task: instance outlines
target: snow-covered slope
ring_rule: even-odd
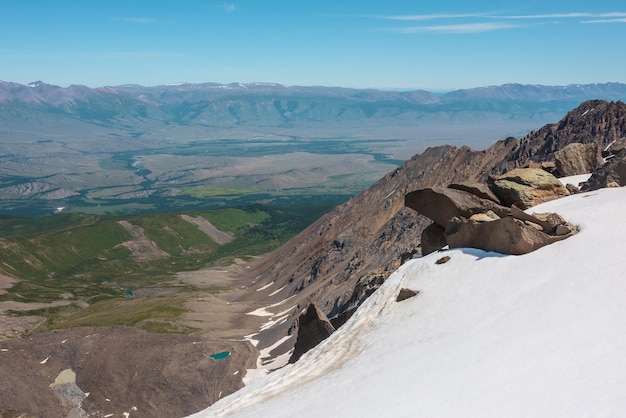
[[[192,417],[318,417],[322,416],[361,417],[618,417],[626,412],[626,266],[622,258],[626,233],[626,188],[602,190],[561,199],[532,208],[529,212],[557,212],[580,227],[580,234],[522,256],[506,256],[474,249],[448,250],[410,261],[393,274],[359,309],[349,322],[299,361],[257,381]],[[401,302],[395,302],[399,290],[404,287],[420,291],[417,296]],[[446,254],[451,257],[447,263],[438,265],[434,262]]]

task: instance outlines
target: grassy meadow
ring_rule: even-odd
[[[173,280],[177,272],[197,270],[216,265],[228,265],[238,258],[244,259],[271,251],[284,243],[338,203],[335,199],[313,201],[292,201],[282,206],[267,206],[259,204],[206,211],[172,212],[130,216],[67,213],[34,218],[0,218],[0,273],[20,279],[4,294],[0,295],[0,302],[43,303],[50,305],[43,308],[38,304],[29,310],[8,310],[7,314],[16,316],[33,315],[46,317],[46,322],[37,330],[42,330],[89,325],[104,326],[122,325],[139,327],[151,332],[188,333],[192,330],[175,323],[176,317],[184,312],[185,299],[201,292],[223,292],[229,288],[198,289],[190,285],[182,285]],[[182,215],[207,221],[220,231],[230,234],[232,241],[220,245],[193,223],[186,220]],[[124,227],[123,223],[133,226],[134,234]]]

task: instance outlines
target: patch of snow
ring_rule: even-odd
[[[260,327],[260,331],[264,331],[273,327],[284,323],[288,320],[289,316],[290,315],[286,315],[284,316],[276,318],[278,319],[273,319],[265,323]]]
[[[271,312],[267,311],[266,307],[262,307],[250,312],[246,313],[246,315],[259,316],[272,316],[275,315]]]
[[[577,186],[581,183],[585,182],[591,177],[591,173],[587,174],[586,174],[571,176],[559,178],[559,180],[564,186],[568,184],[568,183]]]
[[[289,417],[348,416],[371,417],[389,416],[460,417],[538,417],[623,416],[626,387],[626,294],[626,267],[621,261],[626,230],[623,209],[626,204],[626,188],[610,188],[574,195],[533,207],[530,212],[556,212],[581,228],[577,235],[522,256],[505,255],[474,249],[456,249],[444,251],[452,258],[445,264],[436,266],[435,261],[442,254],[436,253],[406,262],[362,305],[346,324],[296,362],[259,379],[251,372],[247,386],[191,417]],[[401,287],[419,290],[419,296],[400,302],[394,301]]]
[[[244,341],[249,341],[252,345],[256,347],[259,344],[260,340],[255,339],[251,338],[254,337],[258,335],[258,333],[253,333],[255,334],[252,334],[244,336]]]
[[[617,141],[615,140],[611,141],[604,149],[604,151],[606,151]]]
[[[250,312],[246,313],[247,315],[260,316],[273,316],[278,315],[271,312],[267,310],[267,309],[275,307],[280,305],[284,303],[295,296],[296,295],[293,295],[281,301],[270,305],[265,307],[262,307]],[[289,308],[288,310],[292,309],[293,308]]]
[[[257,291],[261,291],[266,289],[270,287],[274,284],[274,281],[271,282],[258,289],[257,290]]]
[[[288,286],[286,285],[269,294],[269,296],[272,296],[278,293]]]
[[[273,371],[286,365],[291,355],[291,351],[288,352],[274,358],[273,359],[269,353],[292,337],[289,335],[282,338],[272,345],[261,350],[261,352],[257,360],[257,364],[255,369],[247,369],[246,374],[243,379],[243,384],[248,385]]]

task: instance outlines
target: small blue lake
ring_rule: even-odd
[[[230,352],[226,351],[222,352],[216,353],[215,354],[211,354],[210,357],[216,360],[222,360],[228,358],[231,354]]]

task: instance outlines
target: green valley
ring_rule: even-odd
[[[240,207],[180,213],[157,213],[133,216],[76,214],[72,213],[52,215],[36,218],[0,218],[0,274],[17,279],[0,297],[0,305],[6,304],[5,314],[11,317],[35,316],[45,318],[38,331],[87,325],[106,326],[121,325],[136,326],[151,332],[189,333],[194,329],[175,323],[176,318],[185,311],[185,300],[204,294],[231,291],[226,285],[217,285],[201,289],[194,285],[176,280],[178,273],[205,269],[212,266],[230,266],[238,259],[244,260],[274,250],[341,201],[335,198],[277,206],[256,204]]]

